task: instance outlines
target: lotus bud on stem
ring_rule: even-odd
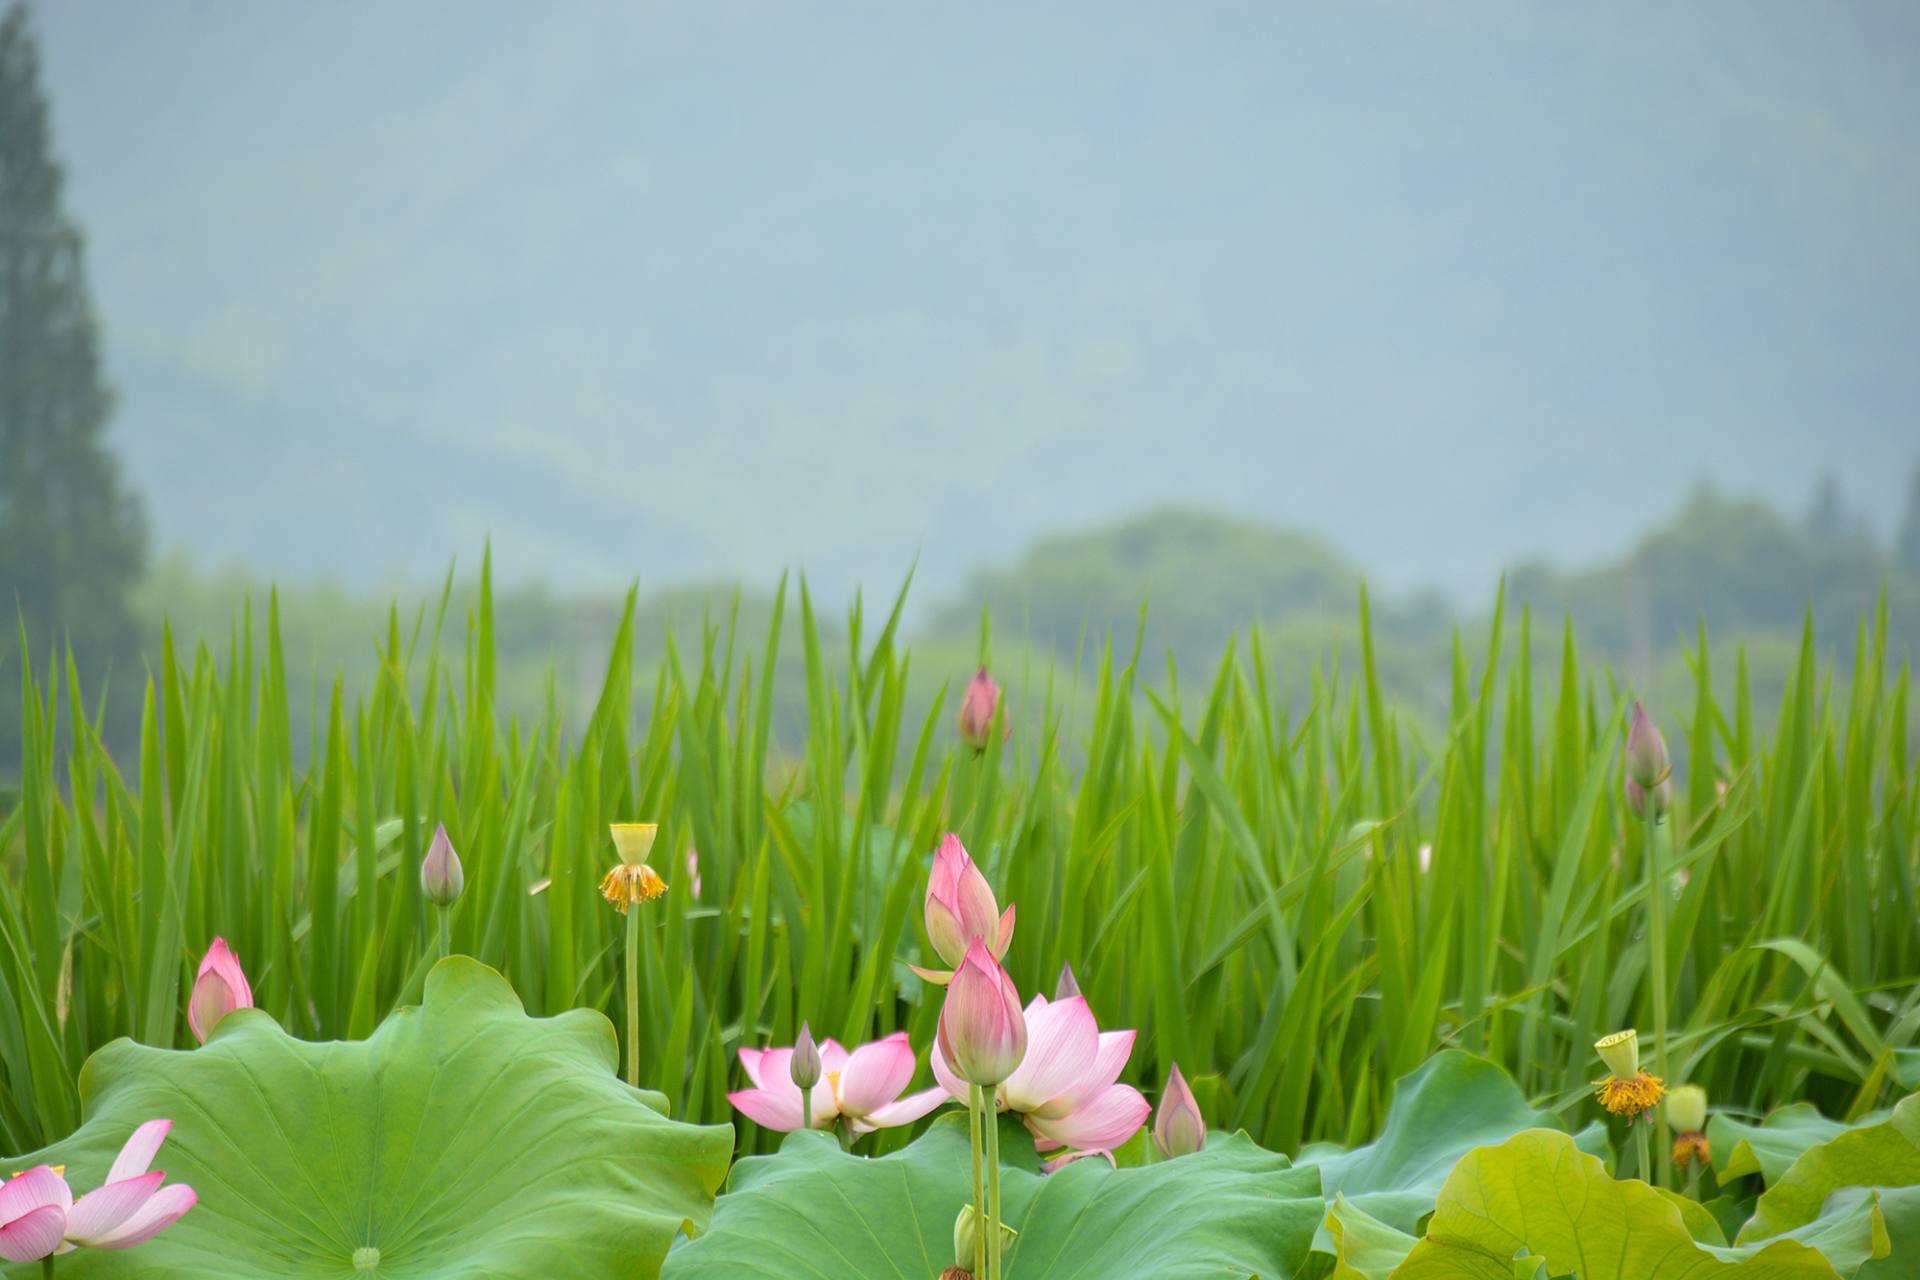
[[[812,1129],[812,1090],[819,1082],[822,1072],[821,1058],[807,1022],[804,1021],[793,1049],[789,1064],[790,1079],[800,1092],[802,1111],[802,1129]]]
[[[936,1033],[941,1053],[956,1075],[969,1085],[969,1109],[973,1156],[975,1209],[986,1225],[976,1236],[975,1271],[980,1280],[1001,1280],[1001,1265],[999,1129],[995,1096],[999,1084],[1011,1076],[1024,1058],[1027,1047],[1027,1027],[1015,985],[978,934],[971,941],[947,989]],[[984,1162],[986,1183],[983,1194],[980,1169]]]
[[[1668,891],[1659,836],[1660,821],[1665,808],[1671,804],[1671,761],[1662,733],[1642,705],[1636,702],[1625,750],[1628,806],[1644,821],[1648,920],[1649,969],[1657,1079],[1667,1077],[1668,995],[1666,907]],[[1666,1184],[1665,1169],[1649,1170],[1643,1162],[1643,1173],[1650,1183]],[[1658,1135],[1663,1147],[1668,1139],[1668,1125],[1663,1111],[1657,1117]]]
[[[1174,1062],[1154,1122],[1151,1138],[1162,1155],[1169,1159],[1198,1152],[1206,1142],[1205,1121],[1195,1098],[1177,1066]]]
[[[423,897],[436,908],[436,926],[439,957],[444,959],[450,952],[450,916],[453,905],[463,893],[465,872],[443,823],[437,826],[421,866],[421,880]]]

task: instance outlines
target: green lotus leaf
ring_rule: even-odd
[[[1806,1103],[1795,1103],[1773,1110],[1757,1126],[1718,1113],[1709,1119],[1707,1134],[1714,1156],[1714,1170],[1722,1181],[1757,1173],[1769,1187],[1809,1148],[1829,1141],[1851,1129],[1879,1123],[1889,1115],[1885,1111],[1873,1113],[1853,1125],[1823,1117],[1815,1107]]]
[[[1417,1233],[1419,1220],[1431,1211],[1451,1169],[1473,1148],[1499,1142],[1524,1130],[1558,1126],[1552,1113],[1531,1108],[1517,1085],[1498,1064],[1456,1049],[1438,1053],[1398,1082],[1383,1129],[1375,1142],[1348,1150],[1323,1144],[1303,1149],[1295,1164],[1320,1169],[1324,1195],[1330,1202],[1343,1195],[1351,1207],[1403,1233]],[[1580,1148],[1596,1155],[1606,1152],[1606,1131],[1595,1123],[1575,1138]],[[1333,1252],[1332,1238],[1324,1226],[1315,1241],[1315,1250]]]
[[[1920,1196],[1913,1188],[1920,1187],[1920,1094],[1907,1097],[1882,1121],[1846,1130],[1825,1142],[1808,1148],[1758,1199],[1754,1215],[1740,1233],[1740,1241],[1800,1230],[1832,1214],[1835,1202],[1850,1192],[1876,1200],[1889,1250],[1882,1260],[1861,1272],[1862,1276],[1912,1277],[1920,1272]]]
[[[730,1128],[685,1125],[666,1118],[664,1098],[628,1087],[616,1076],[613,1028],[601,1014],[580,1009],[554,1018],[530,1019],[503,977],[469,958],[452,956],[430,971],[422,1007],[397,1010],[364,1042],[307,1043],[288,1035],[264,1013],[246,1009],[228,1016],[197,1051],[162,1050],[119,1039],[93,1054],[80,1075],[85,1121],[71,1138],[11,1164],[64,1163],[76,1188],[98,1185],[124,1139],[145,1119],[166,1117],[175,1123],[155,1165],[198,1191],[199,1205],[155,1239],[125,1252],[83,1250],[59,1261],[62,1280],[138,1277],[156,1280],[248,1280],[335,1277],[344,1280],[539,1280],[655,1277],[676,1234],[704,1228],[733,1145]],[[37,1277],[36,1264],[6,1274]]]
[[[1571,1136],[1537,1129],[1470,1153],[1447,1178],[1424,1236],[1390,1280],[1513,1280],[1517,1256],[1526,1258],[1526,1274],[1576,1275],[1582,1280],[1830,1280],[1845,1275],[1820,1249],[1798,1239],[1778,1238],[1743,1246],[1715,1247],[1695,1241],[1678,1206],[1644,1183],[1610,1177],[1600,1160],[1579,1150]],[[1850,1206],[1827,1226],[1835,1235],[1848,1230],[1855,1244],[1872,1241],[1873,1207],[1863,1204]]]
[[[1366,1214],[1343,1195],[1336,1194],[1323,1223],[1332,1240],[1335,1260],[1329,1275],[1332,1280],[1387,1280],[1393,1270],[1402,1263],[1417,1243],[1417,1238]]]
[[[1006,1274],[1036,1280],[1100,1280],[1150,1276],[1160,1280],[1286,1280],[1297,1273],[1323,1209],[1316,1176],[1236,1135],[1212,1138],[1203,1152],[1142,1167],[1111,1169],[1098,1159],[1081,1159],[1048,1176],[1011,1166],[1002,1171],[1003,1216],[1019,1233],[1006,1257]],[[971,1196],[971,1155],[964,1114],[949,1114],[906,1148],[875,1159],[849,1155],[823,1133],[790,1134],[777,1154],[744,1159],[735,1167],[709,1233],[673,1251],[663,1274],[670,1280],[850,1280],[931,1280],[952,1262],[953,1220]],[[1017,1129],[1003,1127],[1003,1149],[1019,1146]]]

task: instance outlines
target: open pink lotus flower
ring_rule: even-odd
[[[1015,909],[1011,903],[1001,915],[993,891],[955,833],[948,833],[937,850],[928,883],[924,909],[925,926],[937,952],[950,969],[938,970],[909,966],[925,980],[944,986],[950,980],[975,936],[983,939],[996,961],[1004,957],[1014,933]]]
[[[172,1121],[161,1119],[147,1122],[134,1131],[114,1161],[104,1184],[75,1201],[63,1175],[46,1164],[26,1171],[0,1186],[0,1258],[18,1262],[31,1261],[81,1248],[124,1249],[139,1245],[175,1222],[198,1202],[196,1192],[186,1184],[163,1185],[165,1173],[147,1169],[168,1133]]]
[[[1054,1001],[1037,994],[1024,1009],[1028,1038],[1025,1058],[996,1091],[997,1108],[1019,1115],[1035,1137],[1038,1151],[1071,1148],[1078,1154],[1106,1153],[1132,1136],[1146,1120],[1152,1109],[1137,1088],[1116,1082],[1129,1057],[1137,1033],[1132,1030],[1102,1032],[1082,995]],[[968,1086],[953,1070],[936,1043],[930,1055],[933,1074],[953,1097],[965,1101]]]
[[[191,1031],[199,1042],[204,1043],[220,1020],[235,1009],[253,1007],[253,997],[250,985],[235,954],[222,937],[216,936],[200,964],[189,1000],[188,1019]]]
[[[934,1088],[900,1098],[915,1073],[917,1059],[904,1030],[849,1051],[830,1038],[817,1047],[825,1075],[811,1090],[813,1127],[827,1130],[843,1118],[853,1134],[913,1123],[947,1100],[946,1090]],[[789,1132],[802,1128],[802,1095],[790,1076],[791,1048],[742,1049],[738,1056],[754,1087],[728,1094],[729,1103],[755,1122],[774,1131]]]

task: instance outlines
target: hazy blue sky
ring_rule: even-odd
[[[854,5],[57,0],[38,6],[55,122],[123,404],[115,431],[163,543],[280,573],[426,579],[491,532],[506,571],[582,584],[809,567],[826,586],[894,580],[916,551],[935,589],[1045,533],[1173,501],[1207,504],[1321,532],[1391,585],[1428,580],[1476,594],[1523,552],[1573,560],[1616,550],[1702,476],[1799,506],[1824,467],[1885,525],[1920,447],[1920,10],[1912,2],[1587,5],[1489,3]]]

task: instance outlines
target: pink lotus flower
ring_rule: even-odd
[[[143,1243],[178,1220],[198,1201],[194,1189],[184,1184],[163,1185],[165,1174],[147,1169],[171,1128],[170,1119],[145,1122],[132,1134],[116,1158],[103,1185],[75,1201],[63,1175],[45,1164],[29,1170],[0,1185],[0,1258],[18,1262],[33,1261],[79,1248],[124,1249]]]
[[[1145,1121],[1151,1108],[1136,1088],[1116,1082],[1129,1057],[1137,1033],[1132,1030],[1101,1032],[1084,996],[1051,1001],[1037,994],[1022,1014],[1028,1037],[1026,1056],[996,1090],[996,1108],[1019,1115],[1036,1137],[1036,1149],[1077,1148],[1079,1154],[1107,1153],[1131,1137]],[[944,1041],[936,1043],[930,1057],[934,1075],[955,1097],[965,1101],[967,1090],[964,1074],[953,1069]]]
[[[70,1189],[62,1176],[47,1165],[40,1165],[18,1174],[0,1186],[0,1257],[13,1262],[37,1261],[62,1249],[68,1212],[73,1203]]]
[[[190,1028],[198,1041],[204,1043],[220,1020],[236,1009],[253,1007],[252,991],[238,960],[223,938],[216,935],[200,965],[189,1001],[188,1016]]]
[[[955,833],[947,834],[936,853],[924,905],[924,917],[928,935],[942,960],[957,968],[974,938],[984,939],[995,961],[1005,955],[1015,928],[1015,908],[1011,903],[1001,915],[994,893]],[[952,979],[952,970],[932,970],[910,965],[925,980],[943,985]]]
[[[1030,1036],[1014,985],[982,940],[975,936],[947,990],[939,1019],[934,1058],[947,1064],[950,1076],[975,1085],[994,1086],[1006,1081],[1026,1059]]]
[[[959,732],[962,739],[977,751],[985,749],[990,740],[992,726],[1001,695],[1000,688],[990,675],[986,667],[982,665],[963,692],[959,714]],[[1010,731],[1010,725],[1003,725],[1002,734],[1003,740]]]
[[[1165,1157],[1172,1158],[1196,1152],[1203,1148],[1207,1134],[1204,1117],[1194,1096],[1175,1062],[1172,1067],[1166,1088],[1162,1094],[1152,1130],[1153,1142]]]
[[[937,1087],[900,1098],[916,1070],[917,1058],[905,1032],[896,1032],[880,1040],[859,1046],[850,1053],[831,1038],[818,1045],[818,1058],[826,1073],[811,1090],[813,1128],[830,1129],[837,1120],[844,1119],[853,1134],[913,1123],[946,1100],[945,1091]],[[802,1094],[793,1081],[791,1048],[743,1049],[738,1054],[753,1087],[728,1094],[729,1103],[756,1123],[781,1133],[802,1128]]]

